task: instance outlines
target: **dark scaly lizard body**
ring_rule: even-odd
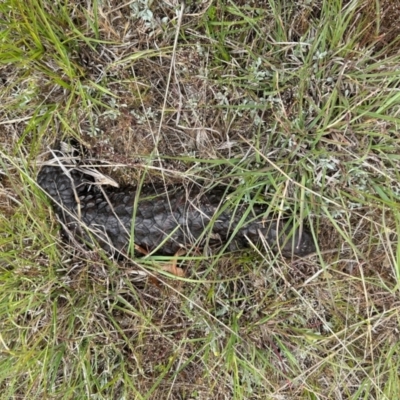
[[[71,168],[55,164],[42,167],[36,180],[53,201],[56,213],[67,229],[75,236],[91,243],[90,236],[96,237],[99,244],[109,253],[127,254],[133,222],[134,220],[134,244],[145,251],[168,255],[174,255],[183,248],[189,250],[191,246],[214,245],[223,245],[235,232],[230,248],[242,248],[249,245],[249,240],[257,245],[261,240],[260,235],[264,236],[266,242],[275,252],[279,248],[283,255],[289,257],[293,255],[304,256],[315,251],[314,241],[309,233],[293,229],[284,221],[278,222],[264,220],[262,215],[263,209],[257,205],[243,220],[247,205],[243,204],[238,207],[225,205],[223,199],[227,196],[225,188],[219,187],[203,192],[194,185],[190,188],[172,188],[167,193],[164,187],[158,190],[153,187],[142,189],[137,203],[135,216],[133,216],[135,200],[137,193],[135,188],[116,191],[115,189],[98,188],[90,176]],[[239,222],[242,226],[236,231]],[[88,235],[88,229],[92,234]]]

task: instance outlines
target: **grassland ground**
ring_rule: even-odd
[[[400,8],[395,0],[187,1],[185,5],[174,0],[98,1],[1,0],[0,9],[0,398],[12,399],[400,399],[399,289],[400,275],[400,133]],[[286,259],[261,248],[232,253],[190,253],[178,259],[187,276],[181,280],[158,270],[168,259],[157,256],[115,261],[99,250],[80,248],[62,239],[60,226],[49,202],[36,183],[37,172],[57,140],[73,137],[88,148],[89,156],[110,166],[102,170],[123,185],[157,182],[179,185],[193,179],[208,187],[220,182],[236,188],[234,200],[268,204],[270,212],[294,216],[295,221],[303,221],[319,244],[316,254],[304,259]],[[156,274],[163,283],[140,279],[145,271]]]

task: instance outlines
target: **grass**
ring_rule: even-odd
[[[399,53],[400,14],[395,1],[352,0],[278,1],[190,1],[184,9],[173,2],[64,2],[3,0],[0,6],[0,139],[0,286],[0,398],[113,399],[393,399],[400,398],[399,317],[400,248],[398,238],[400,224]],[[117,262],[98,251],[80,251],[61,239],[60,228],[47,200],[34,181],[45,153],[58,138],[71,136],[91,148],[92,156],[119,166],[106,171],[122,184],[135,185],[157,180],[175,184],[194,179],[207,187],[224,182],[236,190],[231,202],[266,203],[270,211],[294,214],[297,221],[305,221],[320,245],[315,256],[302,260],[286,260],[263,249],[250,249],[239,253],[189,254],[179,259],[188,276],[181,281],[159,271],[160,286],[137,280],[138,271],[156,271],[167,258],[158,256]]]

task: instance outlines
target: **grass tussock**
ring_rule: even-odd
[[[4,398],[113,399],[395,399],[400,397],[399,319],[400,139],[398,134],[400,105],[400,14],[396,1],[351,0],[279,1],[189,1],[185,6],[173,1],[119,1],[65,2],[4,0],[0,5],[0,213],[0,390]],[[155,272],[164,283],[139,280],[142,271],[155,271],[168,259],[157,256],[115,262],[100,251],[83,250],[62,240],[58,223],[47,200],[34,180],[50,146],[63,137],[73,137],[90,149],[90,156],[116,166],[106,171],[124,186],[158,181],[173,185],[195,179],[206,187],[227,182],[236,190],[232,201],[267,203],[270,211],[293,215],[296,221],[304,221],[318,241],[317,255],[301,260],[286,260],[261,248],[226,254],[189,254],[179,259],[187,274],[181,281],[165,273]]]

